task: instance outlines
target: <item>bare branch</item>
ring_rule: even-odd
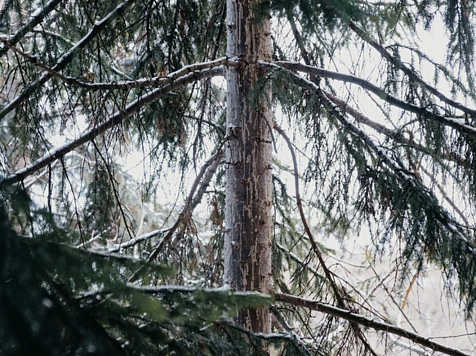
[[[170,242],[175,232],[179,227],[185,217],[190,214],[192,206],[194,202],[194,196],[200,182],[202,178],[205,174],[209,166],[213,167],[216,161],[221,161],[224,153],[222,149],[223,144],[226,142],[226,139],[221,142],[218,148],[217,152],[210,158],[205,162],[193,183],[186,201],[184,206],[179,214],[179,215],[172,227],[169,228],[166,234],[155,248],[150,254],[145,263],[147,263],[155,259],[165,246],[167,244]],[[129,282],[134,280],[135,277],[140,270],[140,269],[129,278]]]
[[[323,255],[319,247],[316,242],[314,237],[307,222],[302,205],[302,202],[300,194],[299,181],[299,175],[296,156],[294,150],[291,140],[289,138],[282,128],[275,124],[274,129],[283,137],[286,142],[291,155],[293,161],[294,177],[296,196],[296,201],[302,224],[307,235],[311,243],[312,248],[318,259],[320,264],[324,271],[326,278],[329,282],[336,298],[338,302],[339,306],[344,307],[345,305],[343,299],[335,282],[333,276],[331,272],[325,263]]]
[[[299,176],[296,156],[291,141],[284,131],[275,123],[274,129],[283,137],[287,144],[292,157],[294,171],[296,198],[296,202],[305,232],[309,239],[313,250],[317,257],[327,279],[331,286],[333,292],[338,304],[342,308],[347,308],[345,299],[351,300],[351,298],[346,298],[345,291],[339,289],[335,281],[332,273],[327,266],[324,260],[323,255],[310,229],[305,216],[300,195],[299,186]],[[352,324],[352,328],[355,334],[364,345],[365,348],[372,354],[376,356],[376,354],[368,342],[357,324]]]
[[[221,152],[219,156],[212,160],[212,162],[207,161],[204,166],[206,168],[206,172],[203,174],[203,178],[196,194],[194,195],[189,208],[190,212],[199,204],[203,195],[219,165],[221,158],[223,155],[223,151],[219,151]],[[159,235],[170,232],[173,227],[169,229],[163,229],[155,230],[151,232],[138,236],[126,242],[120,244],[108,250],[109,253],[118,252],[123,249],[130,247]],[[199,180],[201,174],[196,178]]]
[[[317,301],[280,293],[275,294],[276,301],[303,307],[314,310],[340,318],[356,324],[371,328],[378,331],[382,331],[400,336],[412,341],[418,344],[436,351],[452,356],[468,356],[470,355],[460,351],[440,344],[433,341],[429,338],[424,337],[418,334],[393,325],[391,324],[372,319],[360,314]]]

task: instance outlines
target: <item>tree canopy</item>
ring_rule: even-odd
[[[476,126],[474,46],[475,5],[470,1],[242,0],[114,0],[110,1],[62,0],[4,0],[0,8],[0,355],[157,355],[162,354],[225,355],[390,355],[425,354],[469,355],[474,352],[476,293]],[[415,313],[428,324],[431,318],[423,309],[426,302],[440,305],[448,326],[435,322],[444,334],[427,334],[412,322]],[[424,294],[427,283],[441,283],[429,300]],[[455,324],[461,324],[463,335],[451,332]]]

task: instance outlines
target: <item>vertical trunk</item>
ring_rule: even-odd
[[[226,145],[227,178],[226,183],[226,223],[224,257],[225,262],[224,283],[234,290],[248,290],[266,292],[271,292],[271,251],[272,215],[272,137],[273,117],[270,110],[270,91],[262,91],[251,103],[250,94],[262,74],[258,68],[257,60],[271,60],[271,34],[269,18],[256,18],[255,9],[263,0],[227,0],[227,56],[238,57],[242,63],[238,69],[229,69],[227,76],[228,87],[227,96],[227,132],[229,139]],[[256,332],[270,332],[270,316],[266,307],[255,310],[243,310],[238,317],[238,323]]]

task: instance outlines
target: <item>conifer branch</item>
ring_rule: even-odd
[[[381,147],[374,142],[366,133],[349,121],[338,107],[334,105],[322,90],[315,84],[310,81],[291,73],[299,84],[315,93],[327,111],[341,123],[343,127],[353,133],[363,141],[395,175],[402,185],[409,185],[414,192],[418,192],[421,201],[423,201],[427,204],[434,204],[437,206],[436,211],[432,213],[431,219],[434,219],[434,223],[440,224],[444,229],[452,235],[444,241],[439,240],[433,241],[426,241],[425,248],[434,252],[431,257],[437,260],[444,268],[455,269],[459,275],[466,276],[465,268],[474,271],[474,259],[476,255],[476,247],[472,241],[465,236],[458,224],[454,219],[438,202],[436,197],[423,183],[419,177],[402,167],[400,163],[396,161]],[[468,279],[474,279],[474,274],[470,274],[465,281],[460,278],[460,293],[466,294],[471,298],[472,285],[473,281]],[[452,248],[456,248],[457,252],[453,251],[448,255],[438,255],[439,251],[444,248],[444,243],[450,244]],[[462,254],[469,254],[466,258],[462,259]]]
[[[291,71],[298,71],[321,77],[333,79],[357,85],[373,93],[383,100],[403,110],[415,113],[422,116],[435,119],[438,122],[461,131],[472,136],[476,136],[476,128],[465,123],[464,119],[446,117],[435,113],[411,103],[406,102],[391,95],[379,87],[364,79],[353,75],[340,73],[296,62],[280,61],[270,63],[262,62],[260,63],[264,66],[273,67],[273,65],[284,68]],[[471,109],[467,108],[467,110],[472,111],[476,113],[476,109]]]
[[[122,348],[120,341],[110,335],[100,323],[92,317],[89,311],[79,305],[79,301],[73,298],[65,287],[51,278],[47,278],[46,282],[54,294],[56,294],[65,304],[72,315],[73,323],[76,327],[80,326],[83,330],[88,330],[88,333],[93,333],[97,339],[100,339],[103,346],[107,348],[107,353],[111,355],[124,356],[128,356],[128,352]]]
[[[29,21],[19,29],[13,35],[6,38],[10,45],[14,46],[17,43],[30,31],[42,21],[46,15],[47,15],[63,0],[50,0],[48,3],[41,7],[37,10],[36,14],[33,14]],[[8,47],[6,46],[0,49],[0,58],[8,52]]]
[[[115,17],[125,12],[126,8],[136,0],[125,0],[101,20],[95,23],[89,32],[58,60],[56,64],[51,69],[57,72],[65,68],[67,64],[73,60],[76,54],[93,40],[106,26],[110,24]],[[52,78],[52,74],[46,72],[38,79],[24,88],[21,94],[3,108],[0,112],[0,120],[17,107],[33,93],[44,85],[48,80]]]
[[[362,326],[371,328],[375,330],[397,335],[412,341],[418,344],[431,349],[436,352],[440,352],[452,356],[468,356],[470,355],[460,351],[440,344],[433,341],[429,338],[424,337],[416,333],[391,324],[372,319],[365,316],[346,309],[337,307],[324,303],[287,294],[277,293],[275,295],[276,301],[290,304],[306,308],[337,317]]]
[[[6,47],[25,58],[30,62],[42,69],[52,76],[72,86],[94,91],[99,90],[127,90],[148,87],[156,87],[171,83],[178,78],[189,73],[205,69],[211,69],[223,65],[232,67],[236,67],[240,64],[236,61],[229,60],[226,56],[209,62],[195,63],[184,67],[168,75],[149,78],[140,78],[142,79],[105,83],[93,83],[78,79],[79,78],[64,75],[42,63],[38,58],[23,51],[12,45],[8,40],[0,38],[0,42],[3,42]]]
[[[403,167],[388,155],[383,148],[378,145],[362,130],[348,120],[338,106],[334,104],[320,88],[314,83],[293,73],[288,71],[288,74],[292,76],[299,85],[315,93],[322,103],[326,110],[334,116],[345,128],[350,130],[354,134],[358,136],[394,173],[402,183],[408,183],[416,190],[422,192],[434,201],[438,199],[426,187],[417,176]],[[476,255],[476,246],[466,238],[456,226],[458,225],[449,215],[441,210],[438,216],[438,221],[450,232],[463,243],[467,251],[472,255]]]
[[[415,174],[407,170],[394,160],[363,131],[345,118],[344,114],[340,111],[338,107],[334,105],[320,89],[316,89],[317,94],[328,111],[342,123],[347,128],[365,142],[365,144],[375,152],[380,159],[390,168],[402,183],[408,182],[415,190],[419,190],[430,197],[432,201],[437,201],[437,199],[432,192],[428,190],[428,189]],[[440,214],[437,218],[441,224],[464,244],[468,252],[476,256],[476,246],[467,239],[456,226],[457,222],[453,224],[453,219],[447,214],[440,212]],[[307,82],[310,84],[314,85],[312,82]]]
[[[415,142],[414,140],[406,138],[400,130],[391,130],[379,123],[373,121],[361,113],[339,98],[328,92],[324,91],[325,95],[345,113],[347,113],[356,119],[356,121],[372,128],[376,131],[396,141],[397,142],[405,144],[429,155],[433,155],[433,153],[427,148]],[[442,196],[458,215],[468,228],[470,225],[465,216],[452,200],[447,195],[444,189],[430,172],[423,167],[419,168],[429,177],[439,190]],[[455,162],[464,165],[464,158],[453,152],[449,154],[443,154],[442,158],[446,160]]]
[[[429,92],[434,95],[442,101],[451,106],[462,111],[471,116],[476,117],[476,109],[472,109],[456,101],[449,98],[432,86],[427,83],[414,71],[397,58],[391,54],[381,45],[371,38],[369,34],[363,29],[357,26],[354,22],[350,21],[348,23],[350,29],[371,46],[385,59],[391,63],[394,67],[399,69],[408,76],[411,80],[416,82]]]
[[[381,124],[372,120],[351,106],[346,102],[327,91],[324,91],[325,95],[345,113],[346,113],[353,117],[356,121],[369,127],[395,141],[409,146],[415,148],[415,149],[431,156],[436,155],[429,148],[421,145],[416,142],[413,139],[405,137],[404,132],[400,129],[396,129],[392,130]],[[464,158],[457,153],[453,152],[448,153],[438,153],[438,157],[450,161],[463,165],[467,165]]]
[[[219,67],[212,68],[189,73],[161,87],[154,90],[147,94],[141,96],[128,105],[123,109],[116,112],[105,121],[88,130],[72,142],[67,143],[51,151],[47,154],[24,168],[19,170],[0,181],[0,189],[21,181],[26,177],[36,172],[45,167],[54,161],[63,157],[68,153],[87,142],[92,140],[109,129],[119,124],[126,118],[140,111],[144,106],[153,102],[172,90],[179,88],[194,81],[223,74],[223,68]]]

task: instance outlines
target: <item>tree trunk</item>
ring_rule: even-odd
[[[257,60],[271,61],[271,31],[269,17],[262,17],[262,0],[227,0],[227,56],[240,58],[242,64],[236,69],[230,68],[227,74],[228,89],[227,94],[227,133],[229,140],[226,144],[226,162],[227,166],[224,261],[224,283],[232,289],[240,291],[259,291],[267,293],[271,292],[271,273],[272,193],[272,138],[273,116],[270,109],[271,94],[269,90],[261,91],[252,101],[250,95],[263,74],[257,67]],[[261,308],[254,310],[244,310],[238,314],[238,323],[256,332],[270,333],[271,326],[268,308]],[[260,6],[260,18],[256,13],[256,6]]]

